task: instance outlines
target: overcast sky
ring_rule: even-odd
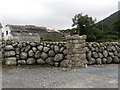
[[[66,29],[71,27],[72,23],[72,19],[74,16],[75,15],[79,13],[87,14],[92,17],[97,19],[97,21],[101,20],[113,13],[117,11],[118,9],[118,1],[120,0],[0,0],[0,21],[3,25],[10,24],[29,24],[33,25],[44,26],[51,29],[55,28],[56,29]]]

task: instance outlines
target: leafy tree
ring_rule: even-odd
[[[92,29],[96,20],[93,20],[92,17],[87,16],[89,15],[84,15],[83,17],[82,13],[75,15],[73,19],[72,18],[73,24],[72,26],[77,26],[79,36],[80,35],[86,34],[87,36],[87,32]]]
[[[120,18],[119,20],[113,23],[114,30],[118,33],[118,36],[120,36]]]

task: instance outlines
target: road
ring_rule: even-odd
[[[37,65],[33,66],[3,66],[2,73],[3,77],[2,78],[2,87],[5,88],[118,88],[118,65],[108,65],[97,67],[99,66],[90,66],[86,68],[80,68],[76,69],[68,70],[67,71],[61,68],[51,67],[45,67]]]

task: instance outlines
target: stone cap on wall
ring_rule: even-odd
[[[66,38],[68,40],[85,40],[87,38],[86,35],[80,35],[82,36],[76,35],[72,35],[74,36],[67,35]]]

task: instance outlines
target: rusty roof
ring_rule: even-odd
[[[59,32],[55,30],[52,30],[48,29],[47,32]]]

